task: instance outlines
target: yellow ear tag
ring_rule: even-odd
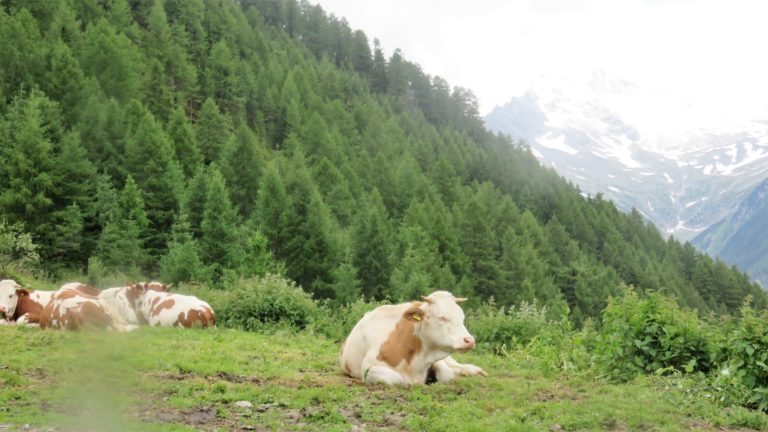
[[[423,318],[420,315],[416,314],[415,314],[412,316],[415,321],[419,321]]]

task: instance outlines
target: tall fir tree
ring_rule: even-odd
[[[163,255],[168,241],[175,216],[179,210],[179,204],[183,182],[183,175],[175,159],[171,143],[161,126],[149,112],[145,112],[135,131],[126,143],[126,160],[127,168],[144,194],[146,207],[146,212],[149,223],[146,240],[146,248],[150,255],[156,259]]]
[[[351,241],[352,247],[352,263],[357,269],[363,292],[367,297],[383,298],[388,291],[392,268],[393,240],[388,218],[388,214],[378,190],[374,189],[372,193],[365,199],[353,221]]]

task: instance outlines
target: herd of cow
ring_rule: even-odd
[[[74,330],[85,328],[107,329],[121,331],[130,331],[143,324],[154,326],[181,327],[206,327],[215,325],[215,315],[209,304],[196,297],[167,292],[169,286],[158,282],[144,282],[100,290],[79,282],[69,283],[54,291],[27,290],[12,279],[0,280],[0,323],[38,326],[44,328]]]
[[[484,370],[472,364],[461,364],[450,356],[456,352],[467,352],[475,347],[475,339],[464,326],[464,313],[458,304],[467,299],[457,298],[447,291],[436,291],[419,301],[381,306],[365,314],[342,344],[339,359],[342,371],[350,377],[361,379],[366,383],[377,383],[407,385],[449,381],[461,376],[486,375]],[[68,283],[56,291],[36,291],[25,289],[12,280],[1,280],[0,285],[0,321],[7,324],[38,325],[42,328],[77,330],[88,327],[121,331],[133,330],[142,325],[176,327],[206,327],[215,325],[215,315],[210,305],[196,297],[167,292],[169,286],[158,282],[145,282],[101,290],[79,283]]]

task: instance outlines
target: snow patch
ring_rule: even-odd
[[[568,146],[565,142],[565,137],[563,133],[555,137],[550,131],[546,134],[536,139],[536,140],[541,146],[552,149],[561,151],[570,155],[578,154],[578,151],[572,147]]]
[[[614,192],[618,192],[617,193],[621,192],[618,188],[611,186],[609,186],[608,189]]]
[[[668,173],[664,173],[664,176],[668,183],[670,184],[674,183],[674,181]]]

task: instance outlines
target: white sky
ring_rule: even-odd
[[[767,38],[768,1],[755,0],[384,0],[311,0],[338,17],[345,17],[352,28],[364,30],[371,41],[377,37],[388,54],[399,47],[407,59],[420,64],[426,73],[443,77],[451,84],[469,88],[478,96],[482,115],[522,93],[542,74],[554,76],[588,76],[595,70],[627,79],[642,88],[673,95],[693,104],[699,110],[715,116],[739,120],[768,118],[768,53]]]

